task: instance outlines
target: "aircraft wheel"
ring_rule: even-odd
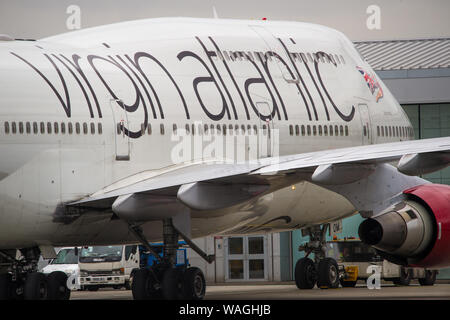
[[[143,300],[156,299],[160,298],[161,290],[156,288],[155,287],[156,281],[152,275],[151,275],[149,269],[139,269],[134,271],[131,285],[132,295],[135,300]]]
[[[404,286],[408,286],[410,283],[412,277],[412,273],[409,269],[402,267],[401,266],[400,277],[393,280],[393,283],[397,285]]]
[[[191,267],[186,270],[183,276],[183,299],[190,300],[201,300],[204,298],[206,289],[206,282],[203,273],[200,269],[195,267]]]
[[[69,300],[71,291],[67,286],[67,281],[68,277],[64,272],[56,271],[49,274],[47,278],[48,293],[47,298],[50,300]]]
[[[181,292],[182,286],[182,278],[183,274],[182,274],[181,270],[174,268],[169,268],[164,272],[162,280],[162,295],[164,299],[169,300],[176,300],[181,298],[182,290]]]
[[[337,262],[332,258],[324,258],[319,262],[318,271],[318,279],[317,286],[320,288],[339,288],[339,272]]]
[[[299,289],[312,289],[317,281],[317,274],[314,262],[308,258],[302,258],[297,261],[295,268],[295,280],[296,284]]]
[[[430,286],[434,285],[436,278],[437,272],[432,270],[425,270],[425,278],[419,278],[418,280],[421,286]]]
[[[24,300],[43,300],[47,299],[48,288],[47,285],[46,276],[42,273],[37,272],[33,272],[27,274],[24,286]]]
[[[12,283],[11,279],[11,275],[7,273],[3,274],[0,274],[0,300],[5,300],[10,299],[10,288]]]

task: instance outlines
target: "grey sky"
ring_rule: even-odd
[[[373,40],[450,37],[450,0],[377,0],[247,0],[229,0],[225,1],[209,0],[47,0],[0,0],[0,33],[9,34],[17,38],[39,38],[69,31],[65,24],[69,16],[66,12],[68,5],[78,5],[81,10],[81,27],[84,28],[121,21],[157,17],[177,16],[194,17],[213,17],[213,5],[220,18],[259,19],[266,17],[271,20],[291,20],[317,23],[338,29],[354,40]],[[381,30],[369,30],[365,24],[369,16],[365,11],[369,5],[378,5],[381,10]]]

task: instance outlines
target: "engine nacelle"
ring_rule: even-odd
[[[359,235],[362,241],[374,247],[385,254],[395,262],[410,266],[434,269],[448,267],[450,266],[450,186],[437,184],[427,184],[404,190],[406,200],[398,204],[391,210],[378,216],[366,220],[359,226]]]

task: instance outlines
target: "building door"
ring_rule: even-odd
[[[125,134],[124,128],[129,128],[129,124],[127,112],[119,105],[123,102],[119,99],[110,99],[110,105],[112,112],[113,119],[114,125],[115,146],[116,160],[121,161],[130,160],[130,143],[129,136]]]
[[[362,128],[362,140],[363,144],[372,144],[373,142],[372,128],[371,123],[369,110],[367,104],[358,104],[358,108],[359,110]]]
[[[226,281],[255,281],[268,280],[267,263],[267,236],[256,236],[230,237],[225,240],[226,259],[225,278]]]

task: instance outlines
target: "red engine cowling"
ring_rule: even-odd
[[[434,216],[435,232],[434,243],[430,252],[420,261],[414,264],[414,266],[428,268],[442,268],[450,266],[450,186],[437,184],[428,184],[415,187],[404,191],[404,193],[418,198],[424,202]]]
[[[371,245],[383,252],[395,262],[414,267],[420,267],[432,269],[438,269],[450,266],[450,186],[437,184],[427,184],[408,189],[403,192],[406,196],[405,201],[399,203],[390,211],[376,217],[365,220],[359,227],[359,234],[362,241]]]

